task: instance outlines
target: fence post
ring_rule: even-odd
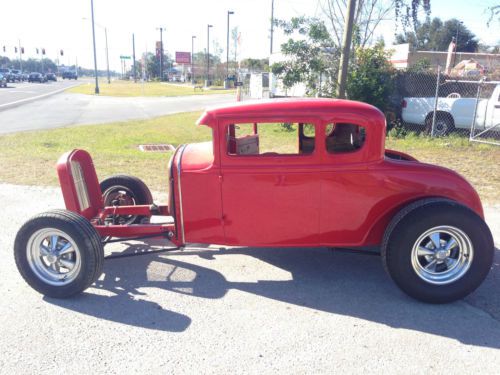
[[[436,116],[438,101],[439,94],[440,74],[441,69],[440,65],[438,65],[437,76],[436,86],[435,97],[434,108],[432,121],[431,130],[431,137],[434,137],[434,133],[435,127]]]
[[[478,87],[476,97],[476,101],[474,109],[473,117],[472,118],[471,129],[469,139],[471,142],[474,138],[475,134],[475,126],[477,113],[477,109],[479,101],[483,80],[484,82],[484,76],[478,83]]]

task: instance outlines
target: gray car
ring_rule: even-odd
[[[0,87],[7,87],[7,80],[5,76],[4,77],[3,73],[0,73]]]

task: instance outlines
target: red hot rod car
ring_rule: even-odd
[[[31,219],[20,229],[15,242],[16,263],[23,277],[37,291],[53,297],[67,297],[83,291],[100,276],[104,257],[103,246],[109,238],[137,238],[161,235],[179,247],[189,243],[210,243],[241,246],[312,247],[339,247],[363,250],[374,247],[380,249],[384,266],[397,285],[410,296],[427,302],[442,303],[462,298],[478,287],[490,269],[494,251],[492,235],[484,221],[483,209],[477,193],[465,179],[449,169],[419,162],[407,154],[385,149],[385,117],[380,111],[369,105],[353,101],[321,99],[292,99],[241,103],[205,111],[197,124],[210,127],[213,137],[212,142],[179,145],[170,161],[168,171],[170,184],[168,205],[154,205],[148,187],[139,179],[125,175],[113,176],[99,183],[89,154],[82,150],[73,150],[60,157],[57,168],[66,208],[41,214]],[[165,224],[153,224],[149,219],[155,215],[171,217]]]

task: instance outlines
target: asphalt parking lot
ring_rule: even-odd
[[[0,201],[4,214],[0,216],[0,270],[3,293],[0,305],[0,373],[145,373],[152,372],[175,373],[393,373],[410,374],[437,373],[498,374],[500,366],[500,252],[497,248],[493,267],[485,283],[466,300],[447,305],[426,305],[405,297],[383,271],[379,257],[333,252],[328,249],[270,249],[228,248],[192,246],[183,251],[152,254],[105,261],[103,275],[95,286],[77,298],[62,300],[45,298],[30,289],[18,275],[12,256],[12,245],[16,231],[25,220],[37,212],[64,207],[59,188],[23,187],[0,183]],[[107,248],[105,253],[140,252],[163,248],[163,243],[152,240],[146,243],[132,242]],[[488,210],[488,223],[497,223],[499,207]]]

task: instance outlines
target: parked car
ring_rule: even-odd
[[[475,111],[476,102],[476,98],[463,98],[459,93],[451,93],[445,98],[438,98],[434,134],[439,136],[447,134],[455,129],[470,129]],[[429,131],[433,118],[435,101],[435,97],[405,97],[402,102],[402,118],[404,122],[426,126]],[[475,128],[479,130],[483,130],[494,126],[500,124],[500,84],[498,84],[493,91],[491,97],[487,99],[479,99],[476,117]]]
[[[57,81],[57,78],[55,74],[53,73],[47,73],[46,75],[46,79],[52,81]]]
[[[24,81],[28,81],[29,77],[29,73],[27,72],[23,72],[22,75],[22,80]]]
[[[7,87],[7,80],[5,76],[1,73],[0,74],[0,87]]]
[[[62,78],[65,79],[73,79],[77,80],[78,76],[77,76],[76,72],[72,71],[64,71],[62,74]]]
[[[47,79],[45,75],[41,73],[35,72],[31,72],[28,79],[28,82],[38,82],[42,83],[47,82]]]
[[[0,73],[4,76],[7,81],[8,82],[12,82],[12,77],[10,69],[4,68],[0,68]]]
[[[104,257],[103,242],[155,236],[164,237],[176,246],[197,243],[258,247],[334,247],[349,248],[359,252],[373,249],[381,252],[383,264],[396,284],[413,298],[432,303],[450,302],[465,297],[479,286],[490,270],[494,253],[493,238],[484,220],[483,208],[477,192],[463,177],[446,168],[419,162],[410,155],[385,148],[386,119],[374,106],[352,101],[324,99],[291,99],[241,103],[207,110],[197,123],[210,129],[214,141],[179,146],[171,157],[168,168],[169,205],[155,205],[148,187],[135,176],[117,175],[98,181],[91,157],[85,150],[74,150],[62,155],[56,166],[66,208],[41,214],[28,221],[18,232],[15,242],[16,263],[22,276],[35,290],[52,297],[68,297],[81,292],[100,277]],[[149,219],[153,215],[165,216],[165,221],[151,223]]]

